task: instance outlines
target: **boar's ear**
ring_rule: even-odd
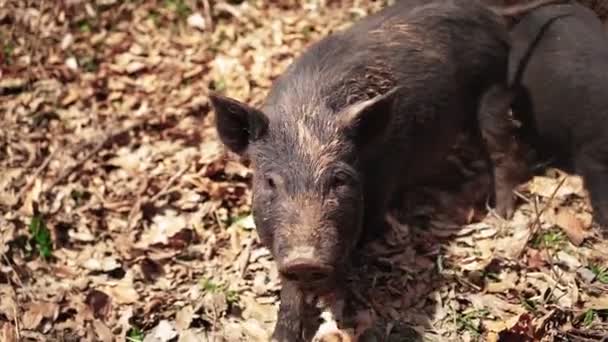
[[[231,98],[212,92],[208,95],[215,113],[216,129],[220,139],[229,149],[238,154],[243,154],[247,148],[250,142],[257,140],[267,131],[268,125],[268,117],[260,111],[241,102]]]
[[[340,127],[347,136],[353,140],[357,146],[364,149],[369,145],[381,139],[388,130],[394,114],[393,107],[396,93],[400,88],[394,88],[384,94],[372,98],[349,106],[342,111],[340,121]]]

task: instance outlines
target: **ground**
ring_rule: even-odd
[[[259,106],[273,79],[310,43],[385,5],[386,1],[282,0],[278,1],[98,0],[52,2],[0,1],[0,261],[0,341],[267,341],[276,317],[280,284],[270,252],[259,244],[250,214],[250,169],[223,148],[217,139],[207,95],[209,88]],[[513,219],[505,222],[487,211],[478,190],[485,181],[483,165],[456,154],[450,165],[468,180],[455,190],[429,188],[413,191],[406,210],[396,212],[392,230],[357,253],[349,288],[355,301],[342,330],[364,341],[545,341],[605,341],[608,334],[608,245],[592,222],[587,195],[579,177],[551,169],[519,188],[520,205]]]

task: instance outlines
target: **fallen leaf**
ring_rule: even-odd
[[[24,329],[35,330],[39,326],[43,319],[47,319],[54,320],[59,313],[59,307],[56,303],[46,302],[36,302],[38,303],[33,303],[28,306],[21,318]]]
[[[176,337],[177,337],[178,333],[169,321],[165,320],[161,320],[156,327],[152,329],[150,333],[146,335],[143,342],[167,342],[171,340]]]
[[[100,341],[105,342],[110,342],[114,341],[114,337],[110,329],[102,322],[98,320],[94,320],[93,323],[93,327],[94,325],[95,332]]]
[[[483,319],[483,325],[489,332],[498,333],[508,330],[512,329],[519,321],[522,314],[516,314],[518,315],[513,315],[509,317],[500,317],[495,320],[491,320]]]
[[[521,305],[512,304],[502,299],[490,294],[473,294],[468,297],[474,308],[481,310],[486,309],[490,311],[492,315],[499,318],[503,318],[512,317],[513,315],[522,314],[526,311]]]
[[[137,61],[133,61],[126,66],[125,69],[128,74],[134,74],[143,70],[146,68],[146,64],[145,64],[142,62]]]
[[[587,284],[591,283],[595,280],[596,276],[596,274],[591,270],[585,267],[581,268],[580,267],[577,271],[577,273]]]
[[[70,69],[74,71],[77,71],[78,69],[78,63],[76,58],[75,57],[71,57],[66,60],[65,65]]]
[[[238,220],[233,223],[233,226],[238,227],[242,229],[249,230],[254,230],[255,228],[255,224],[252,215],[248,215]]]
[[[242,323],[242,327],[245,333],[249,338],[247,339],[248,341],[265,342],[269,341],[270,337],[266,331],[260,324],[257,320],[249,319]]]
[[[178,214],[174,211],[171,210],[161,215],[157,215],[153,218],[151,227],[143,233],[138,246],[142,248],[147,248],[148,246],[158,244],[163,245],[167,245],[171,237],[175,235],[183,229],[186,228],[187,222],[184,216]]]
[[[527,263],[528,267],[535,269],[538,269],[545,266],[547,262],[546,253],[545,251],[540,251],[536,249],[530,248],[528,248],[526,254],[527,252]]]
[[[506,240],[500,247],[505,251],[507,256],[513,259],[519,259],[526,247],[530,239],[531,235],[531,230],[529,229],[527,224],[514,224],[511,226],[513,233],[512,237],[506,239]]]
[[[535,176],[529,184],[529,191],[534,194],[547,198],[550,198],[555,192],[555,198],[563,198],[567,196],[575,194],[580,196],[584,193],[584,189],[582,179],[577,176],[570,176],[569,174],[563,184],[558,188],[558,187],[563,178],[552,178],[541,176]]]
[[[110,287],[108,291],[114,301],[119,304],[131,304],[136,302],[139,300],[139,296],[136,290],[131,286],[122,283],[114,287]]]
[[[146,257],[147,258],[142,259],[140,265],[143,276],[146,281],[151,282],[155,280],[159,277],[164,274],[163,266],[159,263],[151,259]]]
[[[178,342],[197,342],[204,341],[208,338],[206,334],[202,333],[198,334],[190,330],[186,330],[186,331],[180,333],[179,337],[177,341]],[[227,342],[229,342],[233,340],[227,339]]]
[[[581,263],[580,262],[577,258],[570,254],[564,251],[558,251],[556,255],[558,261],[563,264],[567,266],[569,269],[573,271],[581,267]]]
[[[96,290],[92,290],[86,295],[85,302],[95,317],[99,319],[102,319],[106,317],[110,311],[110,306],[111,300],[109,296],[103,292]]]
[[[192,306],[188,305],[181,309],[176,315],[175,321],[175,326],[178,332],[180,332],[184,331],[189,328],[194,316],[194,310]]]
[[[191,27],[196,28],[200,30],[205,30],[206,26],[206,24],[205,20],[200,13],[192,13],[187,19],[187,24]]]
[[[499,333],[499,340],[507,342],[519,342],[534,341],[534,330],[533,319],[531,315],[527,314],[522,314],[519,318],[515,325],[508,329]]]
[[[4,324],[0,324],[0,341],[7,342],[17,342],[16,328],[11,324],[7,323],[2,323]]]
[[[585,229],[583,222],[576,217],[570,210],[566,209],[560,208],[557,213],[555,219],[555,224],[561,228],[565,232],[569,239],[573,244],[577,246],[581,245],[584,240],[586,235],[584,231]]]
[[[5,286],[0,285],[0,298],[3,298],[0,302],[0,314],[4,315],[9,321],[16,320],[15,314],[17,314],[19,308],[15,300],[15,296],[12,290],[8,286],[4,287]]]
[[[92,258],[85,261],[82,265],[84,268],[93,271],[98,271],[109,272],[121,268],[121,264],[113,257],[104,257],[106,258],[98,259]]]
[[[586,302],[584,306],[586,310],[590,309],[597,310],[608,310],[608,296],[603,295],[605,296],[595,297],[589,297]]]
[[[514,272],[507,272],[500,275],[501,280],[497,282],[491,282],[486,285],[487,292],[492,293],[504,293],[507,291],[516,287],[516,283],[519,279],[519,275]]]

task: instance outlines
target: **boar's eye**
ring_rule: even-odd
[[[280,181],[279,177],[275,174],[274,173],[270,173],[263,176],[265,177],[264,179],[267,187],[272,190],[275,190]]]
[[[336,189],[334,188],[338,188],[352,184],[353,180],[353,178],[350,173],[347,172],[342,170],[338,170],[333,173],[330,180],[330,187]]]

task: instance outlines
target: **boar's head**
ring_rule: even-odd
[[[268,247],[277,262],[280,273],[284,280],[296,282],[304,288],[321,289],[332,283],[361,235],[364,210],[366,181],[362,166],[367,156],[382,154],[376,147],[386,136],[391,126],[395,89],[387,93],[353,103],[334,111],[324,104],[301,106],[294,110],[292,105],[267,104],[260,110],[231,98],[212,93],[210,98],[215,114],[216,128],[220,139],[227,148],[240,155],[246,155],[251,161],[253,169],[253,217],[262,243]]]

